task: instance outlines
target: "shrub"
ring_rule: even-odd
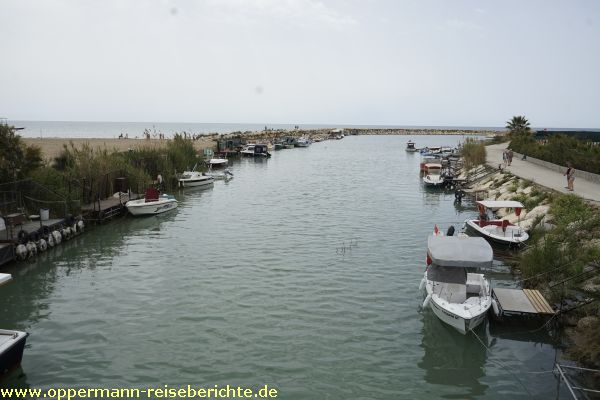
[[[571,162],[574,168],[595,173],[600,173],[600,146],[594,146],[590,143],[568,136],[560,134],[550,136],[544,143],[537,142],[532,136],[526,135],[519,135],[514,137],[511,141],[509,146],[512,150],[522,154],[560,165],[565,166],[567,162]]]
[[[566,226],[574,222],[584,221],[593,216],[593,212],[581,197],[571,194],[567,194],[565,195],[560,195],[553,200],[551,206],[551,212],[554,217],[557,224],[558,225]]]
[[[461,155],[463,158],[467,169],[470,169],[479,165],[485,164],[486,160],[486,152],[484,144],[482,141],[471,138],[467,138],[460,148]]]

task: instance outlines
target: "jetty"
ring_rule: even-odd
[[[536,315],[543,316],[554,315],[555,312],[544,297],[538,290],[526,289],[494,288],[492,295],[498,306],[498,313],[500,317],[505,316],[532,316]]]

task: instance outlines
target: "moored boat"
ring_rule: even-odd
[[[208,165],[213,168],[218,168],[227,166],[229,161],[227,158],[221,157],[213,157],[215,158],[211,158],[208,162]]]
[[[192,187],[205,186],[210,185],[214,183],[214,179],[212,176],[196,171],[185,171],[178,179],[178,183],[179,187]]]
[[[174,196],[165,194],[159,194],[158,189],[150,188],[146,190],[145,197],[141,199],[128,201],[125,205],[130,213],[135,216],[150,215],[157,215],[177,208],[178,203]]]
[[[519,202],[515,201],[485,200],[475,202],[478,206],[479,216],[475,219],[470,219],[465,221],[467,228],[479,234],[487,239],[498,243],[512,245],[518,245],[524,243],[529,237],[528,233],[518,225],[512,223],[506,219],[490,219],[487,214],[488,210],[494,211],[503,208],[513,208],[518,218],[524,206]]]
[[[241,154],[244,156],[259,157],[267,157],[265,158],[271,157],[271,155],[268,151],[268,149],[267,145],[263,144],[248,144],[241,150]]]
[[[415,143],[410,140],[409,140],[406,145],[406,149],[405,147],[406,152],[416,152],[420,150],[415,147]]]
[[[312,142],[308,139],[304,137],[302,137],[298,139],[295,145],[297,146],[295,147],[308,147],[311,143]]]
[[[420,171],[421,171],[425,172],[427,168],[426,167],[427,164],[437,164],[441,163],[441,158],[436,156],[422,156],[420,164]]]
[[[20,364],[22,359],[28,333],[19,331],[0,329],[0,375],[1,375],[14,368]],[[10,282],[12,278],[11,274],[0,273],[0,284],[4,284]]]
[[[428,238],[427,263],[427,268],[421,282],[420,288],[426,290],[426,296],[422,308],[430,307],[436,316],[442,321],[464,334],[474,329],[484,321],[487,312],[492,304],[490,284],[483,274],[468,271],[471,269],[491,267],[493,259],[493,252],[491,246],[482,238],[433,235]]]
[[[424,173],[425,173],[422,179],[426,186],[439,186],[444,184],[444,179],[441,173],[442,169],[442,165],[438,163],[429,163],[425,165]]]

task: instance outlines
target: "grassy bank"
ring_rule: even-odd
[[[57,201],[48,205],[52,212],[63,215],[64,203],[68,204],[68,212],[74,214],[79,212],[78,207],[95,199],[110,196],[119,189],[115,185],[115,177],[126,177],[129,189],[140,192],[154,183],[158,174],[162,174],[167,190],[172,190],[176,185],[176,173],[192,168],[197,162],[202,170],[203,161],[197,154],[193,140],[178,135],[161,146],[141,146],[125,151],[90,146],[85,143],[76,146],[72,143],[64,146],[61,152],[52,160],[42,161],[39,147],[26,145],[15,132],[13,128],[8,126],[1,126],[0,136],[3,146],[0,156],[0,164],[7,167],[2,169],[1,183],[7,186],[7,182],[16,181],[32,181],[34,185],[19,184],[18,189],[27,197],[34,197],[41,201],[61,199],[62,203]],[[8,185],[10,190],[15,190],[16,185]],[[5,212],[13,212],[16,210],[1,210]],[[38,190],[42,186],[44,191]],[[51,199],[47,196],[52,193]]]

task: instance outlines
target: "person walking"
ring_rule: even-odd
[[[568,167],[564,175],[567,179],[567,187],[566,187],[569,191],[573,191],[574,190],[573,183],[574,185],[575,174],[574,176],[575,171],[570,162],[568,162],[567,165]]]
[[[513,151],[510,149],[509,149],[507,154],[508,160],[508,165],[510,166],[512,163],[513,155]]]
[[[506,148],[503,152],[502,156],[503,158],[503,165],[505,169],[507,166],[508,160],[508,156]]]

